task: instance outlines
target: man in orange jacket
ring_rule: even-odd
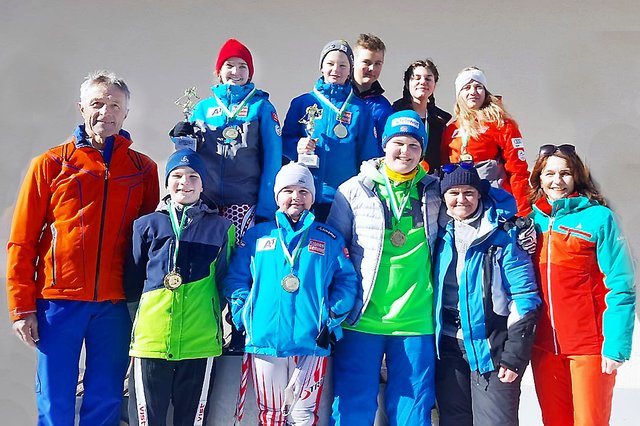
[[[159,198],[157,166],[150,158],[131,149],[130,135],[121,128],[128,112],[129,90],[125,82],[111,72],[99,71],[89,75],[81,86],[79,108],[85,123],[78,126],[70,140],[33,159],[18,196],[8,246],[7,288],[9,309],[14,331],[22,341],[37,351],[36,397],[39,413],[39,425],[74,425],[76,387],[81,349],[84,343],[86,350],[83,403],[80,412],[80,424],[118,425],[123,383],[128,363],[128,347],[131,325],[123,290],[123,268],[125,255],[130,246],[132,222],[140,216],[154,210]]]

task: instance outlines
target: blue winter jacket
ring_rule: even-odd
[[[297,144],[300,138],[307,137],[305,125],[298,121],[306,117],[306,108],[315,104],[321,111],[321,118],[317,119],[312,137],[318,139],[315,152],[319,157],[320,163],[319,168],[310,169],[314,177],[316,189],[316,203],[332,203],[337,187],[351,177],[357,175],[361,162],[378,156],[379,146],[375,137],[373,120],[369,107],[354,94],[341,122],[347,127],[348,135],[342,139],[335,136],[334,128],[338,123],[336,111],[326,105],[311,92],[299,96],[293,99],[284,122],[282,138],[284,155],[297,162]],[[325,84],[322,77],[315,83],[315,88],[333,103],[337,108],[341,108],[352,89],[351,84]]]
[[[516,210],[515,199],[504,190],[491,188],[488,195],[482,197],[483,212],[478,234],[466,253],[464,272],[460,278],[459,287],[459,314],[465,349],[471,370],[486,373],[503,366],[515,372],[521,372],[528,363],[541,302],[530,256],[516,245],[516,228],[504,229],[505,218],[511,217]],[[456,268],[454,253],[455,247],[453,219],[446,214],[443,207],[440,222],[441,226],[436,253],[434,272],[436,279],[435,301],[436,341],[438,346],[442,330],[442,304],[443,282],[449,268]]]
[[[200,101],[195,107],[189,120],[199,123],[204,130],[204,141],[200,143],[197,149],[207,167],[207,174],[203,182],[204,195],[220,207],[235,204],[243,204],[256,205],[256,215],[266,218],[271,218],[276,210],[276,206],[273,195],[273,186],[276,174],[281,167],[282,155],[281,127],[274,107],[269,100],[269,94],[257,89],[254,95],[234,118],[229,120],[215,98],[211,97]],[[214,93],[231,112],[255,87],[252,82],[241,86],[222,84],[216,85],[211,88]],[[238,138],[231,142],[225,140],[221,133],[229,126],[235,126],[239,133]]]
[[[328,356],[331,349],[319,347],[316,343],[316,339],[325,324],[339,338],[341,334],[340,324],[353,307],[358,277],[349,259],[343,238],[332,228],[327,225],[315,222],[313,214],[307,211],[302,216],[295,231],[284,212],[278,211],[276,215],[277,222],[260,223],[247,231],[233,256],[228,273],[224,281],[224,294],[230,300],[234,324],[240,329],[246,329],[246,352],[279,357],[309,355]],[[283,250],[279,236],[278,223],[289,251],[292,252],[299,240],[303,238],[299,256],[293,272],[300,280],[300,289],[290,293],[284,290],[281,283],[283,278],[292,272]]]
[[[378,157],[383,157],[384,153],[382,147],[382,138],[387,119],[390,115],[394,112],[390,103],[387,98],[383,95],[384,90],[377,80],[368,91],[359,92],[355,84],[353,86],[356,96],[365,102],[366,105],[369,106],[374,122],[375,134],[378,145]]]

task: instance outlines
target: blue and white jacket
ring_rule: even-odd
[[[519,374],[529,361],[541,302],[531,259],[516,243],[517,227],[506,231],[503,225],[516,211],[515,198],[502,189],[490,188],[488,196],[482,196],[483,211],[477,235],[466,253],[464,271],[459,281],[459,315],[464,344],[471,370],[484,374],[493,371],[502,366]],[[436,290],[434,311],[436,326],[436,339],[437,349],[442,333],[442,313],[443,283],[449,268],[456,268],[454,224],[453,219],[447,215],[443,208],[440,218],[440,229],[434,269]]]
[[[206,165],[207,174],[203,182],[204,195],[220,207],[236,204],[256,205],[256,214],[264,218],[271,218],[276,209],[273,193],[274,177],[281,167],[282,159],[281,127],[274,107],[270,101],[268,93],[257,89],[253,96],[231,121],[213,96],[199,102],[192,112],[190,119],[204,129],[204,141],[199,143],[197,150]],[[212,87],[212,91],[231,112],[235,109],[255,87],[252,82],[241,86],[219,84]],[[239,133],[238,138],[230,143],[221,134],[227,126],[235,126]]]
[[[279,357],[309,355],[326,356],[330,355],[330,348],[319,347],[315,341],[325,324],[339,338],[341,334],[340,324],[352,308],[356,292],[357,278],[343,239],[333,228],[315,221],[312,212],[305,211],[294,229],[286,215],[280,211],[276,211],[276,221],[259,224],[247,231],[233,256],[228,273],[224,281],[224,293],[230,302],[234,322],[237,328],[246,330],[246,352]],[[283,250],[280,232],[291,255],[297,243],[303,238],[297,262],[292,272]],[[281,280],[291,272],[300,279],[299,289],[293,292],[284,291]]]
[[[300,138],[307,137],[306,128],[299,120],[305,118],[307,108],[315,104],[321,110],[320,117],[315,122],[315,127],[312,137],[318,139],[315,151],[319,158],[319,168],[310,169],[314,177],[316,192],[316,203],[332,203],[337,186],[358,173],[361,162],[378,156],[379,145],[375,137],[373,118],[369,107],[354,94],[343,116],[342,123],[346,126],[348,133],[346,137],[341,139],[335,135],[334,128],[338,123],[336,112],[325,104],[311,92],[293,98],[284,122],[282,138],[284,155],[293,161],[297,161],[297,145]],[[353,89],[349,82],[343,85],[333,84],[325,84],[322,77],[315,83],[315,88],[338,108],[342,107]]]

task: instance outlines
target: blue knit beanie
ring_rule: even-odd
[[[182,149],[177,151],[176,151],[171,155],[167,161],[165,172],[165,186],[168,186],[168,177],[173,170],[179,167],[189,167],[199,174],[201,179],[204,181],[206,176],[206,168],[199,155],[194,151],[190,149]]]
[[[403,110],[390,115],[387,120],[383,133],[382,146],[384,148],[389,140],[396,136],[409,136],[415,138],[420,144],[424,148],[427,138],[426,128],[419,115],[414,110]]]

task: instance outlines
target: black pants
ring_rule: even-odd
[[[519,375],[512,383],[503,383],[498,378],[498,370],[483,374],[476,371],[471,371],[462,340],[442,335],[439,346],[440,358],[436,363],[436,393],[440,422],[440,426],[517,426],[520,394],[520,387],[523,371]]]
[[[166,425],[167,411],[171,400],[174,407],[173,426],[206,424],[209,405],[207,404],[215,375],[215,366],[214,357],[208,358],[174,361],[169,361],[161,359],[133,358],[132,370],[129,379],[129,422],[130,426],[146,425],[153,426]]]

